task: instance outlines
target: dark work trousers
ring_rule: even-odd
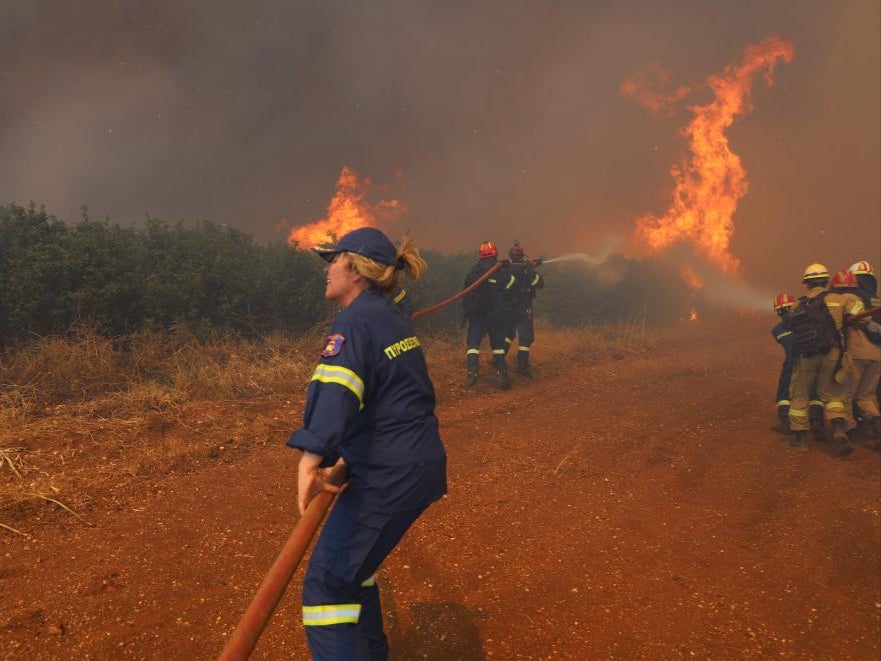
[[[479,354],[480,346],[484,336],[488,334],[492,353],[492,361],[495,368],[505,368],[505,355],[511,339],[507,337],[508,324],[505,314],[497,313],[489,313],[487,314],[469,314],[466,341],[466,359],[468,368],[476,368],[479,364]]]
[[[386,660],[389,648],[384,630],[378,589],[375,583],[375,572],[425,508],[395,514],[350,514],[347,508],[339,508],[339,502],[328,518],[313,551],[303,584],[303,621],[312,658],[321,661]]]
[[[518,361],[524,363],[528,363],[529,353],[534,340],[534,330],[532,300],[521,302],[515,305],[512,315],[512,330],[510,337],[512,341],[516,336],[518,343]]]

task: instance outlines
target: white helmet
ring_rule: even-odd
[[[874,275],[874,271],[870,264],[866,261],[858,261],[850,266],[848,269],[851,272],[856,275]]]

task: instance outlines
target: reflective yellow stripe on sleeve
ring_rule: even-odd
[[[405,298],[407,294],[406,290],[402,289],[399,294],[394,297],[393,299],[393,303],[397,304],[398,303]]]
[[[514,284],[517,278],[513,275],[511,275],[505,287],[506,290],[511,288]]]
[[[789,335],[792,335],[792,330],[788,330],[776,336],[776,339],[781,339]]]
[[[787,407],[790,403],[790,400],[784,399],[777,401],[777,406],[782,406],[786,405]]]
[[[361,605],[356,603],[351,604],[339,604],[316,606],[303,606],[303,624],[306,626],[322,626],[346,623],[357,624],[360,616]]]
[[[539,274],[535,274],[535,276],[533,280],[532,281],[530,286],[534,286],[538,284],[540,279],[540,275]]]
[[[344,367],[333,365],[323,364],[319,364],[313,374],[311,380],[340,385],[348,389],[355,395],[358,400],[360,408],[363,408],[364,385],[363,381],[355,372]]]
[[[374,587],[376,584],[375,575],[373,575],[367,579],[363,582],[361,583],[361,587]]]

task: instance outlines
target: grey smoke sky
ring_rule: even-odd
[[[183,2],[0,0],[0,203],[36,201],[62,219],[76,221],[80,206],[125,225],[149,214],[170,220],[207,220],[239,227],[263,239],[281,238],[274,226],[282,217],[297,225],[321,218],[344,164],[388,188],[382,195],[401,200],[409,210],[390,235],[410,227],[421,246],[445,250],[470,250],[487,237],[505,246],[516,236],[533,255],[595,250],[610,235],[628,235],[638,214],[663,212],[671,185],[668,170],[686,148],[678,132],[690,116],[682,108],[671,118],[654,116],[618,91],[622,82],[655,62],[670,71],[673,84],[694,84],[741,58],[744,47],[775,31],[795,44],[795,61],[778,66],[775,87],[754,86],[754,111],[729,129],[732,147],[743,159],[751,189],[737,211],[734,247],[748,281],[795,290],[803,265],[817,259],[836,269],[862,258],[881,268],[881,9],[877,0],[682,1],[523,1],[451,2],[325,0],[321,2],[202,0]]]

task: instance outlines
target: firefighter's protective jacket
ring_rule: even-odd
[[[472,292],[465,296],[463,300],[463,305],[469,316],[504,314],[510,312],[512,304],[511,292],[516,282],[516,278],[513,273],[510,266],[503,265],[486,280]],[[470,286],[498,262],[494,256],[480,259],[471,269],[464,280],[463,288]]]
[[[511,297],[514,305],[526,304],[530,304],[536,295],[536,290],[544,288],[544,283],[543,276],[532,268],[530,263],[525,266],[514,269],[516,274],[516,280],[512,290]]]
[[[390,301],[374,290],[366,290],[336,316],[308,388],[303,426],[292,434],[288,446],[323,456],[322,466],[332,466],[341,455],[348,467],[349,479],[348,498],[339,500],[356,509],[355,513],[404,511],[426,506],[446,493],[446,455],[438,432],[433,385],[429,378],[423,352],[410,320]]]
[[[881,361],[881,344],[877,343],[881,340],[877,334],[869,330],[869,319],[864,319],[853,325],[848,326],[848,333],[847,342],[848,350],[854,359]],[[861,288],[855,291],[855,295],[862,301],[864,308],[872,308],[881,306],[881,302],[876,293]]]

